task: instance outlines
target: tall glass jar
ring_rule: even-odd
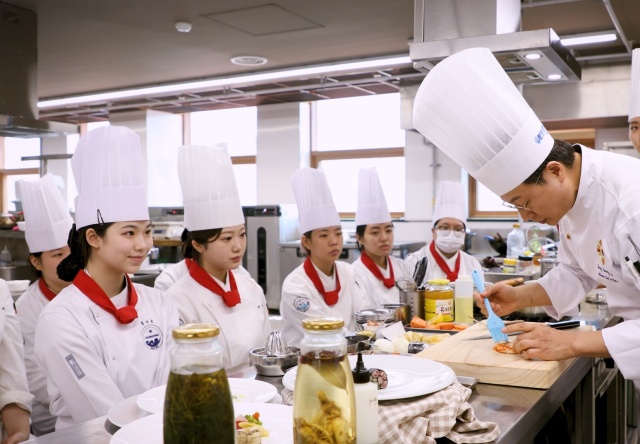
[[[294,444],[308,444],[320,442],[339,444],[354,444],[356,440],[356,423],[354,385],[351,369],[347,357],[347,343],[342,331],[344,320],[337,318],[311,318],[302,321],[304,336],[300,344],[300,355],[295,384],[293,408],[294,424]]]
[[[164,444],[190,443],[197,444],[214,443],[235,444],[235,431],[234,410],[228,380],[223,364],[222,349],[217,342],[219,328],[211,324],[187,324],[173,330],[172,335],[175,340],[175,347],[170,351],[171,369],[166,392],[164,408]]]
[[[454,305],[453,290],[449,284],[449,279],[430,279],[428,282],[428,287],[425,293],[425,320],[429,322],[436,318],[438,322],[452,322],[454,319]]]

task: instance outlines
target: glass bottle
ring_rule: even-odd
[[[170,354],[171,367],[164,404],[164,444],[191,443],[206,443],[235,444],[235,431],[234,410],[228,380],[223,364],[222,349],[217,342],[219,327],[209,324],[186,324],[173,330],[172,335],[175,340],[175,345]]]
[[[430,279],[428,282],[429,286],[425,292],[425,319],[428,323],[434,319],[438,319],[434,322],[452,322],[454,319],[454,299],[453,290],[449,285],[449,279]]]
[[[295,383],[293,409],[294,424],[293,428],[294,444],[309,444],[319,442],[339,444],[354,444],[356,440],[356,420],[354,386],[351,368],[347,356],[347,343],[342,331],[345,322],[339,318],[310,318],[302,321],[304,336],[300,343],[300,356]]]

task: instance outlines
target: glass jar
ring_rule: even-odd
[[[425,292],[425,310],[425,319],[428,323],[436,318],[438,322],[452,322],[454,319],[454,299],[453,290],[449,285],[450,280],[444,279],[432,279],[428,281],[428,287]],[[440,318],[436,316],[441,315]]]
[[[502,272],[505,273],[516,273],[517,260],[513,258],[505,258],[503,262]]]
[[[164,408],[164,444],[188,443],[218,443],[235,444],[235,429],[234,410],[228,380],[223,364],[223,352],[217,341],[219,327],[209,324],[186,324],[173,330],[172,335],[176,343],[170,353],[171,369],[167,386]]]
[[[533,257],[527,256],[519,256],[516,267],[516,273],[523,274],[532,274],[534,270],[533,263]]]
[[[300,356],[295,383],[293,409],[294,424],[293,431],[295,444],[304,444],[322,442],[341,444],[354,444],[356,440],[356,420],[354,386],[351,368],[347,356],[347,343],[342,331],[345,322],[339,318],[310,318],[302,321],[304,336],[300,343]]]

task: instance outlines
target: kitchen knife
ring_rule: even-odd
[[[565,329],[575,328],[584,325],[584,321],[576,320],[566,320],[568,321],[550,322],[544,324],[552,328],[560,330]],[[489,334],[484,334],[486,335],[482,335],[464,339],[466,340],[491,339],[493,337]],[[510,336],[514,336],[520,334],[524,332],[514,332],[507,335]]]

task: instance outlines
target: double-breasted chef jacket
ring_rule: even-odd
[[[366,302],[357,300],[352,289],[354,284],[352,264],[341,261],[335,261],[334,270],[337,270],[341,287],[336,305],[329,306],[324,300],[323,296],[318,292],[310,278],[306,275],[303,264],[294,269],[284,280],[282,288],[282,295],[280,305],[280,313],[285,323],[283,334],[288,344],[294,346],[298,346],[303,336],[302,321],[307,318],[320,317],[338,317],[344,320],[344,327],[351,331],[355,331],[355,311],[366,308]],[[316,267],[317,272],[326,292],[335,290],[335,273],[331,276],[327,276]]]
[[[38,364],[47,376],[47,388],[49,396],[51,413],[57,417],[56,430],[107,414],[109,409],[119,401],[144,392],[167,382],[170,370],[169,351],[173,344],[172,329],[179,326],[179,314],[173,302],[161,291],[139,284],[133,284],[138,296],[136,307],[138,317],[129,324],[119,323],[114,316],[97,305],[72,284],[61,291],[42,311],[37,323],[35,337],[35,353]],[[126,288],[120,293],[110,299],[117,308],[128,305],[128,293]]]
[[[425,257],[427,258],[427,268],[423,282],[425,283],[430,279],[448,279],[446,274],[437,263],[430,250],[430,243],[419,250],[408,255],[405,259],[405,264],[408,273],[412,276],[418,262]],[[477,259],[463,251],[459,249],[451,258],[447,258],[436,248],[436,252],[446,263],[450,270],[454,270],[458,256],[460,256],[460,269],[458,275],[471,275],[473,270],[477,270],[482,274],[482,267]]]
[[[184,259],[179,262],[171,265],[164,269],[156,278],[154,282],[154,288],[162,291],[166,291],[175,283],[189,272],[185,261]],[[240,266],[237,269],[233,270],[234,276],[243,275],[250,278],[251,277],[248,271],[244,267]]]
[[[354,296],[357,300],[367,308],[380,308],[385,304],[399,304],[399,289],[394,285],[388,289],[362,262],[361,256],[352,264],[354,276],[354,284],[353,288]],[[390,271],[389,262],[393,268],[394,280],[411,277],[407,271],[404,260],[391,255],[387,256],[387,268],[383,269],[376,265],[384,278],[388,279],[390,276]]]
[[[0,280],[0,410],[12,403],[27,411],[31,411],[33,396],[29,391],[24,362],[24,355],[23,340],[18,319],[14,308],[13,299],[5,280]],[[0,442],[7,436],[0,416]]]
[[[268,336],[271,331],[266,301],[262,288],[251,278],[231,271],[234,275],[241,302],[232,307],[228,307],[221,296],[217,295],[194,280],[188,273],[167,290],[167,296],[171,298],[179,310],[181,323],[194,323],[201,322],[214,324],[220,326],[220,332],[218,342],[224,351],[224,365],[228,374],[250,366],[249,351],[253,348],[264,347]],[[211,276],[226,291],[230,291],[229,278],[229,273],[227,273],[227,282],[222,282]]]
[[[51,414],[49,408],[49,398],[47,390],[46,376],[38,366],[34,351],[34,340],[37,320],[41,312],[49,301],[39,288],[39,280],[35,280],[16,302],[16,308],[24,341],[25,359],[25,364],[30,391],[34,395],[34,399],[31,417],[31,427],[36,437],[55,430],[56,417]]]
[[[582,157],[580,182],[574,207],[559,221],[560,246],[558,258],[559,265],[537,281],[547,292],[553,305],[545,308],[552,317],[559,318],[568,313],[580,303],[585,294],[600,284],[607,286],[607,303],[611,313],[622,318],[625,322],[602,330],[602,336],[608,350],[624,377],[635,381],[638,388],[640,380],[640,290],[640,279],[631,272],[625,263],[625,256],[632,261],[640,261],[640,256],[627,237],[628,234],[640,247],[640,184],[637,179],[640,168],[640,160],[617,154],[581,147]]]

